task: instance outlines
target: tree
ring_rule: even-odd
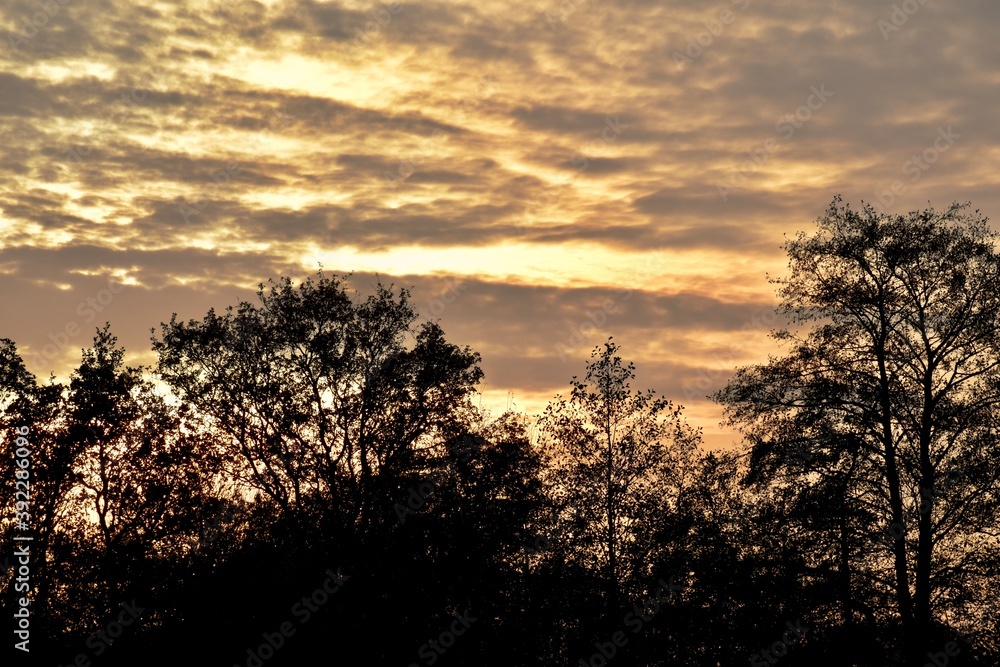
[[[983,217],[956,203],[941,213],[930,209],[899,215],[878,214],[869,204],[856,212],[835,197],[813,236],[801,233],[785,242],[791,275],[771,281],[779,285],[780,312],[789,317],[790,326],[771,333],[789,352],[764,364],[741,368],[728,386],[713,396],[726,407],[728,421],[742,430],[751,448],[751,476],[761,483],[791,488],[804,503],[814,487],[821,487],[841,519],[815,528],[831,531],[848,617],[851,622],[857,588],[890,593],[910,661],[923,654],[920,643],[932,640],[934,625],[955,613],[966,618],[980,617],[990,603],[986,582],[996,575],[1000,482],[997,430],[1000,405],[1000,261],[994,247],[996,238]],[[853,585],[862,576],[865,587]]]
[[[13,427],[27,426],[30,455],[30,512],[32,580],[36,588],[33,604],[42,654],[89,632],[121,611],[117,606],[136,596],[145,603],[167,588],[160,565],[183,552],[193,535],[197,517],[213,472],[209,460],[193,458],[190,445],[198,436],[181,428],[183,413],[167,404],[142,375],[143,369],[123,366],[124,353],[107,326],[97,332],[92,347],[83,351],[83,358],[68,387],[54,382],[38,386],[10,341],[0,341],[0,442],[13,448]],[[163,617],[171,610],[160,608]]]
[[[656,545],[646,538],[661,515],[677,510],[693,469],[701,432],[686,425],[679,407],[652,391],[632,391],[629,381],[635,378],[633,363],[624,364],[617,354],[619,347],[609,338],[602,348],[594,348],[584,381],[573,378],[570,400],[560,398],[549,404],[540,422],[540,432],[548,448],[552,492],[565,518],[580,519],[576,533],[576,556],[583,562],[596,563],[604,581],[608,616],[615,617],[622,605],[623,584],[634,595],[653,577],[647,568]]]
[[[99,575],[106,588],[94,598],[107,597],[108,613],[137,591],[148,594],[139,578],[149,575],[144,569],[166,553],[184,550],[178,547],[193,533],[210,489],[216,467],[210,458],[195,456],[196,433],[182,427],[183,414],[158,395],[151,381],[143,377],[144,368],[124,366],[124,353],[107,325],[95,334],[93,348],[84,350],[81,363],[70,379],[66,419],[69,439],[79,451],[74,466],[76,483],[69,509],[76,515],[73,524],[98,557]]]
[[[399,477],[419,464],[419,452],[462,432],[472,410],[470,397],[482,375],[479,354],[446,342],[440,326],[429,322],[412,329],[417,316],[404,289],[395,294],[381,283],[366,300],[354,302],[343,281],[319,273],[318,280],[306,279],[296,288],[288,277],[272,284],[268,294],[261,283],[257,294],[260,306],[244,301],[221,316],[210,310],[203,321],[177,322],[176,315],[162,327],[162,340],[152,340],[159,357],[158,371],[183,401],[192,405],[203,418],[206,429],[217,435],[233,478],[246,487],[265,493],[287,514],[317,506],[347,517],[358,534],[395,518],[387,502]]]
[[[69,440],[65,423],[67,407],[65,387],[51,379],[47,384],[38,384],[35,376],[27,371],[14,343],[6,338],[0,341],[0,443],[7,459],[13,462],[18,428],[27,427],[30,457],[28,472],[29,520],[32,539],[32,582],[33,620],[37,630],[32,638],[44,640],[60,634],[73,614],[64,613],[65,601],[53,602],[53,582],[66,560],[65,540],[61,538],[66,520],[67,496],[74,485],[75,477],[73,467],[81,449],[80,445]],[[0,478],[0,490],[4,495],[4,515],[0,522],[5,540],[11,543],[15,533],[14,517],[15,479],[13,467]],[[15,559],[5,559],[4,563],[12,567],[0,573],[3,591],[14,591]]]

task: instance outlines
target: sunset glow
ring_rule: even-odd
[[[252,297],[257,284],[277,277],[353,272],[352,284],[364,294],[379,278],[409,288],[422,317],[439,318],[450,340],[483,353],[483,405],[502,412],[511,392],[519,410],[537,413],[579,373],[592,348],[614,335],[645,385],[684,405],[691,424],[703,427],[707,446],[728,446],[737,436],[719,426],[722,411],[705,397],[722,386],[735,366],[767,359],[769,326],[747,325],[776,305],[772,277],[785,270],[784,235],[809,230],[835,194],[896,212],[969,200],[987,215],[998,213],[997,130],[997,2],[925,3],[901,26],[884,27],[893,7],[853,0],[828,6],[749,0],[596,3],[408,2],[221,1],[67,3],[29,37],[25,22],[40,6],[33,0],[10,0],[0,10],[5,35],[0,70],[3,190],[0,194],[0,271],[10,280],[3,297],[6,336],[17,342],[34,374],[67,377],[98,326],[108,319],[135,364],[152,363],[148,332],[175,312],[184,320]],[[126,286],[91,322],[77,308],[116,277]],[[53,356],[39,354],[72,321],[83,330]],[[457,283],[463,288],[442,308],[431,305]],[[612,299],[614,312],[592,316]]]

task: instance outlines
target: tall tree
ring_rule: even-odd
[[[212,478],[212,462],[192,456],[191,444],[198,436],[181,428],[183,412],[165,403],[139,369],[123,366],[124,350],[117,347],[107,325],[98,332],[67,387],[53,382],[38,386],[9,340],[0,344],[0,442],[13,447],[13,426],[27,426],[30,455],[30,511],[32,580],[36,588],[34,617],[43,631],[35,639],[67,640],[89,634],[88,628],[107,623],[120,604],[137,596],[147,601],[167,586],[157,570],[165,559],[183,553],[194,537],[195,520]]]
[[[65,416],[67,411],[66,387],[52,380],[41,385],[27,369],[13,342],[4,338],[0,343],[0,441],[4,454],[13,462],[18,428],[26,427],[30,463],[28,469],[29,523],[32,539],[31,551],[34,637],[41,644],[62,634],[66,626],[76,622],[68,608],[77,611],[64,596],[56,599],[54,580],[61,577],[58,572],[65,567],[72,546],[60,538],[67,519],[67,497],[75,483],[74,465],[82,447],[68,438]],[[0,521],[6,541],[10,543],[14,533],[15,475],[6,470],[0,481],[5,511]],[[15,568],[11,568],[9,580],[5,571],[0,574],[5,590],[13,590]]]
[[[70,379],[66,412],[67,436],[79,452],[73,464],[75,486],[67,496],[72,529],[93,554],[96,579],[102,585],[94,591],[94,601],[103,600],[106,607],[100,614],[111,614],[116,607],[136,595],[150,595],[149,585],[157,585],[151,570],[161,558],[183,552],[183,543],[191,541],[213,480],[215,466],[208,457],[194,455],[198,434],[182,427],[183,414],[159,395],[140,367],[124,366],[124,353],[107,325],[95,334],[93,346],[83,351],[82,362]]]
[[[851,591],[852,566],[865,571],[867,583],[880,586],[881,553],[887,555],[894,606],[911,660],[922,654],[919,646],[949,611],[975,617],[984,611],[986,578],[994,575],[997,562],[996,526],[1000,513],[1000,446],[996,443],[1000,400],[1000,261],[994,247],[996,237],[979,214],[958,203],[941,212],[928,209],[901,215],[879,214],[869,205],[856,212],[836,197],[812,236],[801,233],[785,243],[791,275],[771,281],[779,285],[780,311],[790,316],[791,327],[771,333],[789,352],[762,365],[743,368],[714,398],[724,404],[731,424],[741,428],[752,446],[754,473],[770,484],[794,484],[803,499],[818,479],[844,515],[836,528],[843,589]]]
[[[564,515],[581,518],[586,527],[578,533],[576,557],[583,562],[595,562],[605,584],[608,616],[616,616],[623,603],[623,591],[636,596],[653,573],[646,571],[654,545],[646,537],[660,514],[678,510],[682,496],[693,475],[700,432],[686,425],[679,408],[653,391],[634,391],[629,384],[635,377],[633,363],[625,364],[618,354],[618,346],[610,339],[602,347],[595,348],[584,380],[572,379],[573,390],[568,401],[561,397],[549,404],[540,422],[540,433],[548,448],[549,466],[553,473],[551,489]]]

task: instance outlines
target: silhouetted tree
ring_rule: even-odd
[[[53,663],[87,648],[81,642],[95,629],[109,624],[133,597],[147,604],[159,600],[173,582],[163,576],[165,566],[188,550],[214,473],[210,461],[194,456],[191,444],[199,436],[181,429],[181,411],[166,404],[142,375],[142,369],[123,366],[123,352],[106,326],[95,335],[93,347],[83,351],[83,358],[68,387],[53,382],[40,386],[26,370],[12,343],[6,340],[0,352],[0,403],[5,450],[14,446],[13,427],[29,427],[31,572],[34,589],[33,618],[35,655]],[[158,613],[162,621],[177,610],[159,606]]]
[[[30,459],[28,471],[31,549],[34,636],[39,647],[49,640],[61,640],[66,632],[85,620],[73,598],[82,594],[71,586],[54,586],[53,582],[67,583],[66,562],[75,545],[67,541],[65,531],[67,499],[75,483],[74,464],[83,446],[69,439],[65,421],[67,408],[66,387],[52,380],[42,385],[26,368],[12,341],[4,339],[0,343],[0,440],[7,461],[0,485],[3,495],[4,514],[0,519],[5,544],[14,544],[12,537],[18,533],[14,520],[15,489],[15,476],[13,463],[18,427],[27,427]],[[4,591],[13,591],[15,567],[0,573]]]
[[[108,618],[120,604],[139,594],[148,600],[157,583],[151,572],[158,559],[167,551],[183,551],[182,543],[190,541],[214,474],[214,465],[195,454],[196,435],[181,431],[181,415],[156,392],[151,381],[143,377],[143,368],[124,366],[124,351],[106,326],[95,335],[93,347],[83,351],[82,362],[71,378],[66,418],[69,439],[80,449],[74,464],[74,487],[66,509],[73,517],[71,525],[80,533],[79,540],[96,552],[100,586],[93,591],[94,600],[105,600],[104,618]]]
[[[416,316],[403,289],[396,295],[380,284],[365,301],[353,302],[343,281],[321,275],[315,283],[309,278],[295,288],[287,277],[271,287],[270,294],[258,287],[259,307],[244,301],[221,316],[210,311],[202,322],[162,324],[162,340],[152,342],[159,357],[158,371],[183,401],[192,404],[218,438],[229,463],[229,473],[244,486],[266,493],[283,511],[299,510],[308,499],[339,511],[361,535],[379,524],[387,495],[402,472],[413,468],[415,450],[459,434],[471,408],[469,396],[482,375],[478,354],[446,342],[439,325],[427,322],[412,330]],[[412,348],[403,345],[412,334]]]
[[[632,391],[630,381],[635,378],[633,363],[623,364],[616,344],[609,339],[602,348],[595,348],[584,380],[573,379],[570,400],[560,398],[549,404],[540,421],[540,430],[552,475],[550,489],[562,514],[572,521],[579,517],[581,524],[573,547],[575,560],[600,573],[605,587],[605,613],[616,618],[623,606],[622,593],[636,597],[654,577],[650,565],[658,547],[647,539],[658,516],[679,511],[682,495],[693,474],[700,432],[687,426],[678,407],[651,391]]]
[[[996,440],[1000,401],[1000,263],[994,248],[996,236],[978,214],[962,214],[966,206],[954,205],[942,213],[930,209],[902,215],[882,215],[866,204],[860,212],[841,204],[838,196],[820,221],[818,233],[786,241],[791,276],[779,280],[782,310],[796,326],[812,325],[808,331],[780,330],[771,335],[790,350],[766,364],[743,368],[715,398],[725,405],[731,423],[741,427],[753,448],[752,472],[771,484],[791,487],[804,504],[817,484],[835,515],[813,527],[830,533],[849,621],[857,601],[854,590],[890,588],[911,663],[940,639],[932,626],[952,616],[977,619],[991,602],[985,592],[997,573],[996,528],[1000,510],[1000,449]],[[818,519],[820,500],[816,498],[809,511]]]
[[[182,402],[190,406],[213,441],[205,444],[223,458],[226,476],[240,493],[255,497],[246,517],[253,530],[217,572],[234,587],[260,570],[280,573],[259,583],[252,599],[235,611],[229,630],[253,640],[247,629],[283,620],[250,612],[261,605],[280,610],[289,591],[310,586],[313,575],[335,563],[351,573],[351,584],[337,597],[338,605],[357,605],[340,615],[333,612],[311,626],[372,643],[372,656],[393,659],[409,644],[418,649],[417,624],[429,622],[431,610],[457,605],[454,581],[459,554],[448,548],[448,540],[426,541],[427,530],[438,521],[434,508],[441,494],[419,504],[403,526],[394,507],[407,499],[410,486],[419,487],[425,475],[455,473],[441,466],[447,443],[468,432],[476,417],[470,399],[481,376],[478,354],[447,342],[437,323],[418,324],[406,290],[376,285],[375,293],[364,299],[350,295],[345,281],[320,275],[294,286],[288,277],[258,291],[258,305],[243,301],[220,316],[211,310],[202,321],[162,324],[162,340],[153,339],[160,374]],[[389,618],[407,630],[398,637],[400,644],[387,645],[376,636]],[[474,560],[481,576],[496,576],[496,562]],[[304,656],[320,634],[295,642]],[[222,594],[246,600],[243,589]],[[469,493],[462,502],[485,502]],[[425,601],[414,609],[412,599]]]

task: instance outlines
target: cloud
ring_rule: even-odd
[[[955,6],[927,3],[886,36],[877,25],[893,7],[853,0],[826,7],[785,0],[770,3],[621,0],[615,4],[549,2],[531,6],[446,1],[355,4],[309,0],[134,2],[123,0],[68,2],[33,31],[24,24],[40,9],[35,0],[12,0],[0,6],[0,132],[0,268],[10,282],[2,306],[34,316],[10,320],[5,333],[36,350],[110,274],[135,280],[107,312],[130,346],[142,350],[147,329],[174,310],[223,306],[270,276],[309,274],[321,257],[329,271],[360,269],[359,280],[377,272],[414,284],[427,308],[449,281],[465,280],[469,287],[440,313],[452,339],[482,348],[489,382],[535,398],[565,384],[566,365],[555,352],[604,301],[631,287],[633,297],[571,351],[583,355],[607,332],[627,342],[657,388],[675,394],[708,367],[716,350],[774,296],[764,274],[783,271],[783,234],[809,229],[836,192],[853,202],[875,200],[899,179],[907,188],[888,205],[895,211],[968,200],[989,216],[1000,210],[995,165],[1000,135],[994,116],[1000,93],[988,64],[1000,59],[1000,44],[991,36],[1000,8],[986,0]],[[931,148],[941,127],[961,136],[913,180],[905,165]],[[652,255],[664,260],[640,282],[623,270]],[[697,404],[702,425],[719,432],[711,406]],[[833,93],[819,108],[803,107],[821,85]],[[766,356],[764,343],[746,353]],[[697,53],[688,63],[674,54]],[[734,20],[718,23],[727,8]]]

